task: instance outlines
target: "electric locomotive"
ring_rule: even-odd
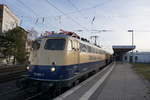
[[[73,32],[64,32],[64,31],[58,34],[52,34],[45,36],[43,36],[35,40],[32,47],[33,49],[30,55],[30,66],[27,67],[28,71],[28,79],[38,82],[43,83],[50,84],[56,86],[57,86],[59,83],[61,87],[68,87],[78,80],[83,76],[93,71],[95,71],[99,69],[105,65],[110,61],[110,54],[100,48],[100,47],[90,43],[90,42],[85,39],[81,38],[76,34]]]

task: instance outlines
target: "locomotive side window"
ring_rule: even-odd
[[[48,50],[64,50],[65,48],[66,40],[64,39],[48,39],[45,44],[45,47],[44,48]]]
[[[80,43],[80,51],[83,52],[94,53],[99,54],[103,54],[104,52],[96,48],[89,46],[85,44]]]
[[[76,41],[73,41],[73,48],[76,49],[78,48],[78,45]]]
[[[38,50],[40,48],[41,40],[37,40],[33,41],[33,42],[32,46],[33,50]]]
[[[73,46],[72,48],[72,41],[70,39],[68,42],[67,50],[72,50]]]
[[[80,43],[80,48],[81,52],[87,52],[88,50],[87,46],[84,44]]]

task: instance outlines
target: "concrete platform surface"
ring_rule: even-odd
[[[131,67],[132,67],[132,65],[127,63],[114,62],[114,63],[108,66],[102,71],[91,77],[82,83],[71,89],[66,92],[53,100],[150,100],[150,87],[149,89],[150,83],[146,84],[144,80],[136,74]]]
[[[89,100],[150,100],[149,96],[150,96],[148,88],[149,87],[148,84],[145,84],[144,80],[136,74],[131,67],[132,67],[132,65],[127,63],[117,63],[116,66],[109,77],[107,79],[103,85],[103,86],[98,88],[96,92],[91,96]]]
[[[109,65],[99,72],[86,80],[75,87],[69,90],[56,98],[53,100],[88,100],[93,93],[94,95],[94,93],[97,89],[104,81],[109,75],[113,69],[115,65],[115,63]]]

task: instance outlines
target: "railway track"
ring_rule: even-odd
[[[21,100],[19,99],[24,100],[51,100],[66,92],[67,91],[71,90],[70,89],[64,90],[60,89],[62,90],[56,89],[58,90],[54,90],[57,88],[53,89],[55,88],[50,88],[49,90],[37,92],[34,91],[34,87],[33,89],[31,88],[24,89],[20,90],[21,89],[17,88],[16,89],[6,92],[0,94],[0,98],[2,95],[2,98],[4,94],[5,96],[5,98],[9,97],[10,98],[12,99],[10,100]],[[9,74],[4,73],[0,74],[0,79],[2,75],[5,76],[6,79],[6,76],[11,78],[11,79],[13,78],[9,76],[12,76],[14,73],[14,77],[16,74],[16,76],[20,76],[23,72],[24,73],[24,71],[22,72],[16,71],[17,72],[7,73]],[[92,76],[96,76],[94,74],[90,76],[89,75],[89,79],[88,77],[87,80],[84,80],[77,84],[83,84],[87,82],[85,81],[90,80],[91,80]],[[100,72],[102,71],[104,73],[106,71],[103,71],[101,69]],[[7,100],[8,99],[3,99],[3,100]],[[25,93],[29,92],[28,94]],[[33,91],[35,92],[30,92],[32,91]],[[77,86],[73,87],[74,88]]]
[[[91,81],[95,76],[96,78],[96,73],[92,74],[94,75],[88,76],[90,77],[86,79],[80,82],[80,83],[73,87],[69,89],[65,90],[59,90],[61,91],[54,89],[49,89],[52,91],[47,91],[38,93],[27,98],[24,100],[52,100],[57,97],[64,93],[65,93],[70,90],[74,88],[78,88],[79,86],[78,87],[79,84],[83,85],[87,83],[89,81]],[[102,74],[106,73],[109,68],[108,66],[108,68],[104,67],[104,68],[100,70],[97,74],[100,72]]]
[[[16,88],[12,90],[11,90],[1,93],[0,94],[0,98],[3,100],[27,100],[24,98],[28,98],[32,96],[32,95],[36,95],[32,93],[32,94],[27,92],[31,91],[29,92],[31,92],[32,89],[30,88],[22,89]]]
[[[3,100],[43,100],[43,97],[49,96],[47,93],[46,95],[44,94],[49,92],[36,92],[34,88],[30,88],[22,89],[16,88],[2,93],[0,93],[0,98]],[[52,100],[50,99],[45,99],[48,100]]]
[[[14,66],[16,67],[12,67],[0,68],[0,83],[2,83],[6,82],[20,78],[21,78],[22,75],[26,73],[26,67],[24,66]]]
[[[26,98],[25,100],[35,100],[40,99],[38,98],[44,94],[43,92],[40,92],[36,94]]]
[[[57,97],[58,96],[65,92],[65,91],[62,91],[60,93],[56,93],[56,91],[55,90],[48,90],[48,91],[39,92],[34,94],[34,95],[32,95],[22,100],[53,100],[53,98]],[[66,91],[67,91],[67,90]]]

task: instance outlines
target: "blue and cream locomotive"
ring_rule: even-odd
[[[110,58],[110,54],[106,52],[99,47],[95,45],[90,43],[84,39],[80,39],[78,36],[73,33],[69,32],[71,33],[69,35],[64,33],[58,34],[52,34],[45,36],[39,38],[34,41],[33,45],[33,49],[31,53],[30,60],[30,66],[27,67],[28,71],[28,79],[40,82],[45,82],[53,85],[62,84],[61,86],[63,87],[70,86],[75,82],[85,75],[93,71],[96,71],[109,62]]]

